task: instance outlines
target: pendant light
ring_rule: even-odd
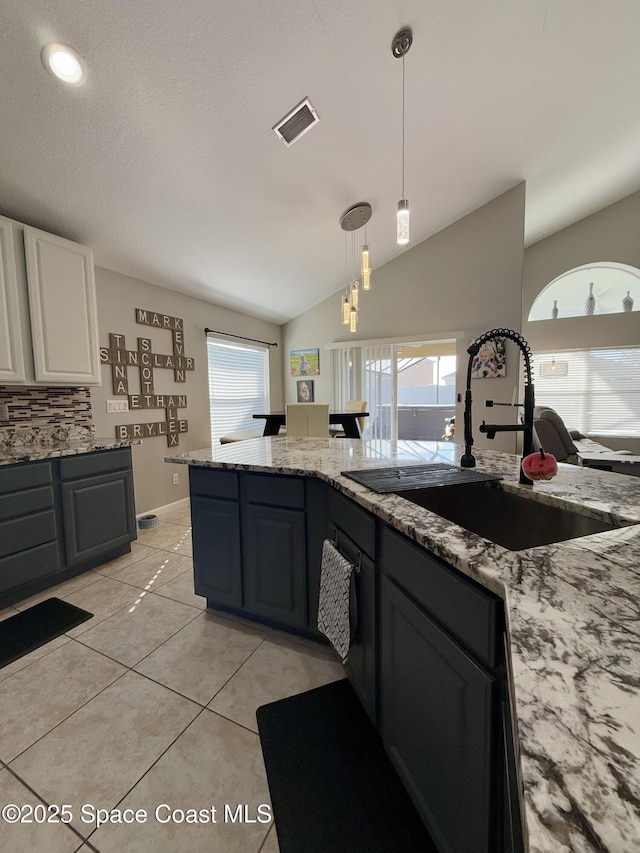
[[[359,289],[360,287],[359,282],[356,278],[351,285],[351,306],[357,310],[359,307]]]
[[[397,217],[397,244],[406,245],[409,241],[409,204],[405,196],[405,56],[412,44],[412,29],[404,28],[396,34],[392,42],[392,53],[395,58],[402,58],[402,199],[398,202]]]
[[[365,223],[365,242],[362,247],[361,258],[361,267],[362,289],[368,292],[371,288],[370,274],[371,276],[370,261],[370,251],[367,239],[367,227]]]
[[[340,218],[340,224],[345,234],[345,272],[347,264],[346,232],[352,232],[352,263],[353,267],[352,278],[348,290],[348,294],[343,297],[341,304],[341,320],[344,325],[349,325],[350,332],[356,332],[361,286],[355,272],[355,231],[366,225],[371,217],[372,211],[371,205],[366,202],[362,202],[347,209]],[[362,290],[370,290],[369,248],[366,242],[366,230],[365,232],[365,242],[361,259],[361,270],[363,282]],[[366,263],[364,252],[366,248]]]
[[[350,311],[351,307],[349,295],[345,295],[343,299],[342,306],[342,325],[349,325],[350,321]]]

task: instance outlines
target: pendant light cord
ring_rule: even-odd
[[[402,59],[402,67],[403,71],[402,76],[402,199],[405,199],[405,55],[403,52]]]

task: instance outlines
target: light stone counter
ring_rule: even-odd
[[[0,466],[81,454],[131,446],[142,442],[138,439],[122,441],[117,439],[96,437],[91,428],[62,426],[48,429],[38,428],[18,430],[4,435],[0,434]]]
[[[396,495],[379,495],[340,475],[341,471],[430,462],[458,462],[463,448],[445,443],[371,441],[277,437],[256,439],[169,457],[165,461],[200,466],[319,477],[404,534],[504,598],[509,634],[529,848],[532,853],[582,853],[587,851],[640,852],[640,479],[562,464],[556,479],[526,487],[518,484],[519,458],[491,451],[476,451],[478,469],[503,476],[502,488],[621,525],[617,529],[560,543],[512,553]]]

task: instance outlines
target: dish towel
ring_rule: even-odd
[[[347,659],[351,643],[352,633],[355,629],[355,623],[350,616],[350,607],[353,575],[356,569],[354,565],[341,555],[332,541],[327,539],[323,542],[318,617],[318,628],[330,641],[344,664]]]

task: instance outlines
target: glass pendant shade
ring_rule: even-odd
[[[369,246],[365,244],[362,248],[361,261],[361,273],[363,274],[370,271],[370,255]]]
[[[354,280],[351,286],[351,304],[352,308],[358,309],[359,305],[359,284],[358,280]]]
[[[397,221],[397,243],[400,245],[406,245],[409,241],[409,205],[408,200],[404,199],[398,202]]]
[[[357,331],[357,311],[355,307],[351,307],[350,312],[350,317],[349,328],[352,333]]]
[[[342,325],[349,325],[350,319],[350,304],[349,297],[345,295],[343,299],[342,306]]]
[[[361,265],[362,288],[366,291],[370,290],[370,276],[371,272],[370,265],[370,254],[369,247],[366,243],[362,248]]]

